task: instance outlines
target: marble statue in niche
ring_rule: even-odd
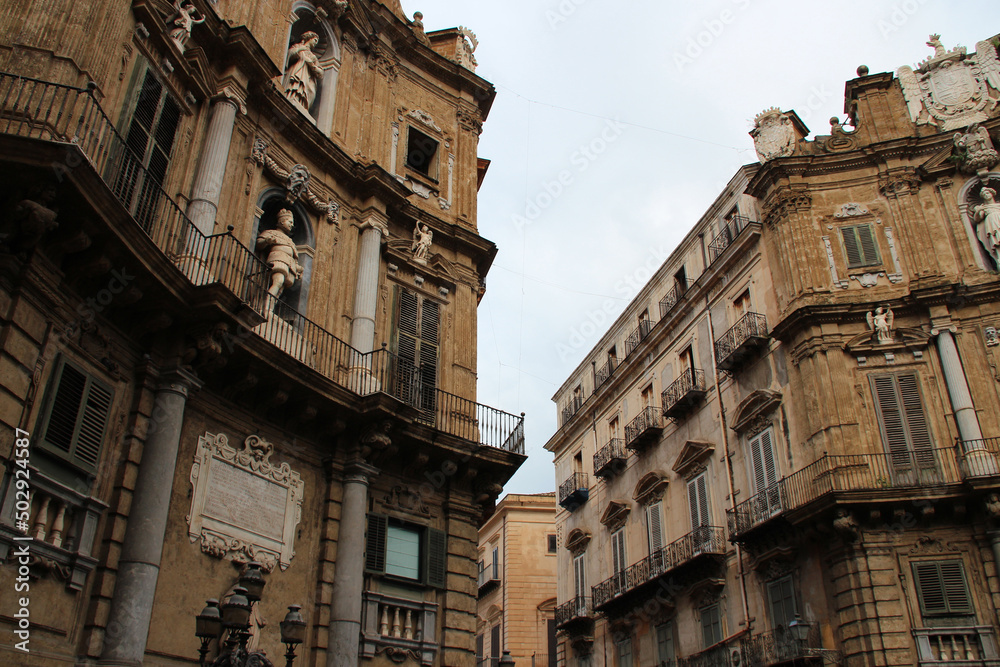
[[[974,221],[978,222],[976,232],[978,237],[995,261],[1000,265],[1000,204],[996,200],[996,191],[989,187],[985,187],[980,190],[980,195],[983,203],[976,205],[972,208]]]
[[[256,243],[257,250],[267,253],[266,261],[270,267],[271,273],[271,282],[267,292],[274,298],[278,298],[284,290],[292,286],[297,278],[301,278],[304,269],[298,260],[298,251],[294,242],[291,237],[293,226],[293,213],[287,209],[280,209],[277,215],[277,229],[262,231],[258,237]]]
[[[314,52],[315,47],[319,44],[319,35],[311,30],[302,34],[299,42],[291,46],[288,52],[288,80],[284,91],[291,101],[307,112],[315,99],[318,85],[323,76],[323,70],[318,63],[318,57]]]

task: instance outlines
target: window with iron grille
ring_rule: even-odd
[[[113,393],[112,388],[67,360],[61,359],[53,374],[46,405],[42,416],[39,442],[43,450],[75,468],[90,474],[96,472],[112,405]]]

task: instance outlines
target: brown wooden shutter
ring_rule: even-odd
[[[444,531],[428,528],[426,535],[426,562],[427,584],[433,587],[442,588],[446,587],[447,553],[447,537]]]
[[[845,227],[841,229],[842,237],[847,258],[847,263],[849,268],[859,267],[863,264],[860,245],[857,238],[855,227]]]
[[[963,562],[956,560],[948,561],[925,561],[912,564],[922,614],[926,616],[945,615],[968,615],[974,613],[964,574]]]
[[[916,376],[912,374],[896,376],[911,447],[914,452],[917,463],[920,468],[935,467],[933,445],[922,405]]]
[[[896,377],[891,375],[872,376],[871,380],[876,398],[877,412],[879,416],[885,445],[894,467],[910,467],[910,458],[906,431],[896,387]]]
[[[857,236],[862,255],[861,260],[863,265],[868,266],[879,264],[880,262],[877,250],[877,246],[871,225],[865,224],[856,227]]]
[[[97,469],[113,397],[112,389],[68,363],[63,363],[57,372],[56,388],[49,412],[43,438],[43,447],[89,473]]]
[[[377,573],[384,573],[385,569],[386,553],[387,517],[379,514],[369,514],[366,539],[365,570]]]

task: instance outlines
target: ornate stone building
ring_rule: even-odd
[[[761,164],[744,166],[555,396],[562,421],[545,447],[555,453],[560,575],[556,618],[565,665],[653,665],[1000,665],[997,636],[1000,601],[1000,378],[996,359],[1000,321],[998,158],[993,142],[1000,132],[1000,71],[995,38],[947,51],[935,34],[928,43],[935,53],[915,67],[874,75],[863,66],[845,88],[846,122],[831,118],[831,133],[807,140],[808,130],[794,112],[771,108],[758,115],[752,134]]]
[[[0,20],[0,348],[0,591],[0,664],[189,664],[198,657],[194,620],[208,598],[229,599],[239,576],[259,563],[268,585],[251,616],[249,645],[281,656],[278,627],[288,604],[300,604],[307,626],[296,664],[339,666],[361,664],[473,665],[475,661],[477,527],[523,458],[523,418],[476,403],[476,311],[496,249],[477,229],[476,194],[489,162],[477,156],[478,137],[496,91],[475,73],[475,36],[465,28],[425,33],[420,15],[408,21],[397,0],[370,0],[47,2],[14,1]],[[207,646],[209,660],[220,650],[214,639]]]

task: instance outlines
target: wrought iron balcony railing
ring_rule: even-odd
[[[580,409],[583,404],[583,399],[577,396],[572,398],[569,404],[562,409],[563,424],[567,423]]]
[[[592,591],[594,608],[598,610],[662,576],[676,572],[680,567],[701,556],[724,555],[726,550],[724,528],[709,526],[701,526],[682,537],[593,587]]]
[[[558,606],[555,611],[555,624],[557,629],[567,629],[579,622],[593,621],[593,613],[590,597],[578,596],[571,599],[563,604]]]
[[[725,371],[733,371],[743,362],[746,357],[758,347],[766,344],[768,333],[765,316],[757,313],[746,313],[725,333],[715,341],[715,353],[718,369]]]
[[[232,234],[232,229],[223,234],[206,235],[195,226],[179,206],[148,173],[141,157],[133,152],[94,97],[94,87],[78,88],[0,72],[0,134],[56,143],[83,154],[83,160],[97,174],[151,242],[194,286],[221,284],[263,320],[251,333],[355,394],[387,393],[418,409],[421,421],[439,430],[480,444],[524,454],[523,418],[441,390],[430,380],[432,374],[383,349],[362,353],[285,304],[274,301],[267,293],[270,271],[266,264]]]
[[[650,320],[641,320],[638,324],[637,328],[630,333],[625,342],[625,352],[626,356],[630,355],[633,350],[645,339],[652,330],[653,324]]]
[[[998,455],[1000,455],[1000,437],[971,440],[957,440],[956,445],[956,454],[959,460],[962,473],[966,479],[993,477],[1000,475],[1000,464],[998,464]]]
[[[575,472],[565,481],[559,486],[559,505],[571,511],[573,511],[582,504],[586,502],[589,497],[588,477],[586,473],[580,472]]]
[[[687,368],[680,375],[661,395],[664,416],[673,419],[677,419],[688,413],[704,396],[706,392],[706,378],[705,371],[701,369]]]
[[[731,540],[741,541],[748,532],[789,511],[803,506],[824,496],[839,494],[846,498],[869,499],[877,497],[879,492],[899,489],[933,487],[961,483],[962,479],[954,453],[950,448],[917,450],[888,454],[880,453],[841,455],[825,455],[813,463],[778,481],[727,512]]]
[[[919,667],[942,665],[994,666],[1000,664],[1000,654],[994,628],[990,626],[973,626],[967,627],[916,628],[913,631],[917,646]]]
[[[478,571],[478,591],[481,596],[499,584],[501,579],[500,572],[500,565],[495,562]]]
[[[612,438],[608,443],[594,454],[593,458],[594,474],[604,478],[608,478],[612,477],[619,472],[624,469],[627,458],[627,452],[623,445],[622,439],[618,438]]]
[[[637,415],[625,428],[625,444],[628,449],[635,451],[641,450],[659,438],[663,428],[663,422],[659,409],[653,406],[646,406]]]
[[[815,661],[819,664],[839,664],[839,651],[822,648],[821,636],[818,625],[801,623],[797,619],[792,626],[786,627],[778,627],[770,631],[759,633],[741,639],[741,650],[745,667],[768,667],[785,664],[804,664],[797,662],[809,659],[824,659],[825,662]]]
[[[660,318],[664,319],[676,305],[680,298],[687,290],[687,283],[676,281],[673,286],[659,302]]]
[[[710,264],[715,261],[736,238],[745,227],[752,222],[749,218],[737,215],[728,219],[716,237],[708,244],[709,258]]]
[[[597,370],[595,376],[595,390],[604,384],[611,376],[618,365],[618,360],[614,357],[609,357],[607,363]]]
[[[691,656],[677,660],[677,667],[742,667],[743,663],[742,656],[742,650],[737,642],[727,643],[718,644]]]

